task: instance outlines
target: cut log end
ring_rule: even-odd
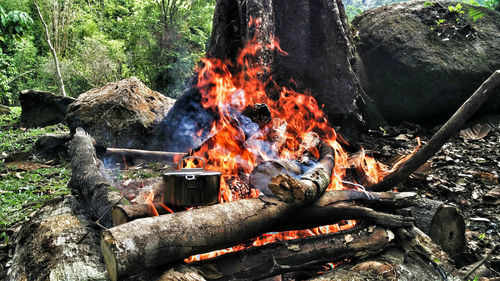
[[[114,281],[118,280],[118,265],[112,248],[114,244],[114,239],[112,235],[108,232],[106,231],[102,234],[101,245],[101,250],[106,266],[107,271],[109,276],[112,281]]]
[[[437,211],[432,220],[429,231],[429,236],[447,252],[453,255],[461,252],[465,245],[465,223],[462,216],[455,207],[447,205],[442,205]]]
[[[269,187],[275,196],[281,200],[288,203],[294,203],[299,204],[305,202],[311,201],[316,193],[316,187],[314,183],[310,181],[306,180],[299,180],[287,174],[279,174],[272,178],[271,182],[269,183]]]

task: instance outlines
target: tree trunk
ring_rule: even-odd
[[[60,87],[61,93],[63,96],[67,96],[65,89],[64,84],[61,73],[58,60],[56,51],[53,46],[51,42],[50,36],[47,25],[36,2],[34,2],[36,8],[40,19],[44,27],[47,38],[47,42],[52,54],[54,61],[56,71],[56,75],[58,79],[58,82]]]
[[[364,104],[358,78],[354,71],[360,63],[355,49],[351,42],[344,8],[340,0],[305,0],[295,1],[257,0],[217,0],[214,17],[212,33],[207,50],[207,56],[225,61],[232,61],[233,67],[239,52],[256,33],[258,43],[269,44],[274,37],[279,41],[281,48],[289,55],[283,55],[271,50],[258,51],[256,61],[268,71],[260,75],[263,82],[272,76],[276,83],[268,83],[267,96],[278,99],[277,90],[285,86],[300,92],[308,91],[315,97],[319,105],[325,105],[324,109],[333,124],[342,125],[346,129],[358,129],[363,127]],[[179,98],[161,124],[153,148],[172,151],[184,151],[197,145],[193,140],[193,136],[202,129],[209,128],[214,116],[200,105],[200,93],[195,87],[197,80],[196,75],[188,86],[183,96]],[[260,19],[257,34],[255,26],[248,26],[252,20]]]

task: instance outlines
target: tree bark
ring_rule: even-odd
[[[319,148],[320,152],[319,163],[312,168],[311,170],[300,176],[299,180],[286,173],[274,176],[268,186],[275,196],[286,202],[292,202],[296,204],[306,204],[314,201],[322,195],[331,182],[331,177],[335,164],[335,157],[333,148],[322,141]]]
[[[437,244],[443,248],[443,250],[452,255],[454,255],[462,252],[466,242],[465,233],[465,222],[463,216],[457,208],[453,206],[445,204],[440,201],[423,198],[418,201],[417,205],[410,208],[410,215],[415,218],[415,225],[425,233]]]
[[[68,185],[74,195],[75,193],[86,210],[89,217],[95,221],[99,220],[100,224],[106,227],[112,227],[111,213],[111,209],[114,204],[118,203],[122,200],[122,196],[114,188],[102,162],[97,158],[94,146],[94,141],[83,129],[77,128],[70,146],[70,150],[72,174],[71,179]]]
[[[419,150],[408,160],[398,167],[396,171],[388,175],[380,182],[370,187],[370,190],[377,191],[384,191],[389,190],[401,182],[407,179],[409,175],[422,165],[442,147],[455,132],[461,128],[461,127],[488,98],[495,93],[494,89],[500,84],[500,70],[496,70],[469,98],[440,129],[429,141],[423,148]]]
[[[47,38],[47,42],[52,54],[54,61],[56,72],[56,74],[60,88],[62,96],[67,96],[65,89],[63,80],[60,69],[56,51],[53,46],[50,39],[50,36],[46,22],[45,22],[38,5],[34,0],[34,4],[37,10],[40,19],[44,27]]]
[[[348,202],[357,202],[362,203],[373,208],[382,208],[387,207],[396,208],[407,207],[416,204],[416,194],[411,192],[397,193],[385,192],[387,193],[378,193],[348,190],[340,191],[328,191],[316,202],[311,206],[303,207],[291,212],[292,215],[290,219],[284,219],[279,228],[283,230],[291,229],[295,227],[306,228],[315,227],[319,225],[332,223],[330,222],[346,219],[362,219],[386,226],[398,226],[406,224],[410,222],[407,218],[374,211],[369,208],[345,203]],[[135,204],[133,205],[118,205],[113,208],[112,217],[115,226],[141,218],[152,216],[149,204]],[[164,208],[161,204],[155,203],[154,205],[160,215],[170,213],[170,211]]]

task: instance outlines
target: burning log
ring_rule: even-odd
[[[274,176],[268,186],[274,194],[276,196],[281,200],[287,202],[292,202],[298,204],[303,204],[312,202],[321,196],[329,185],[331,180],[331,176],[335,163],[334,151],[332,147],[321,141],[319,152],[320,151],[319,163],[312,168],[312,169],[301,176],[299,180],[288,174],[281,174]]]
[[[346,201],[358,202],[377,207],[383,207],[389,205],[393,207],[406,207],[415,204],[416,194],[411,192],[398,193],[386,192],[379,193],[350,190],[343,190],[341,191],[327,191],[320,199],[310,206],[305,206],[299,210],[293,211],[293,215],[288,219],[283,220],[278,228],[282,230],[296,228],[309,228],[331,223],[332,222],[347,219],[364,219],[385,226],[392,227],[410,224],[410,220],[401,216],[377,212],[369,208],[347,204],[348,203],[338,204]],[[134,205],[118,205],[113,208],[112,215],[113,221],[115,226],[141,218],[151,216],[151,207],[147,204],[138,204]],[[160,215],[170,213],[162,204],[153,204]]]
[[[258,280],[284,273],[309,268],[315,265],[325,264],[332,261],[332,256],[335,260],[362,258],[370,257],[381,252],[388,246],[394,235],[391,231],[375,226],[362,228],[358,227],[347,231],[295,240],[278,242],[259,247],[255,247],[239,252],[227,254],[212,260],[203,261],[192,265],[191,271],[196,271],[199,275],[211,280]],[[214,276],[215,271],[219,276]]]
[[[82,128],[77,128],[70,146],[71,163],[72,173],[71,179],[68,185],[74,194],[76,194],[88,213],[89,217],[99,221],[104,227],[111,227],[112,225],[110,210],[111,206],[121,201],[122,196],[115,191],[110,179],[105,170],[102,162],[97,158],[94,146],[94,141]]]
[[[385,191],[390,189],[399,183],[408,178],[408,176],[422,165],[442,147],[448,140],[475,112],[488,98],[496,93],[495,89],[500,83],[500,70],[496,70],[469,98],[440,129],[429,141],[423,148],[419,150],[408,160],[398,167],[396,171],[388,175],[380,182],[370,187],[371,190],[376,191]]]
[[[294,162],[282,160],[269,160],[271,161],[266,161],[256,166],[252,171],[249,177],[249,184],[254,188],[259,190],[266,196],[270,197],[274,196],[274,195],[268,186],[274,176],[281,174],[287,174],[295,176],[302,174],[302,169],[299,164]]]
[[[297,220],[295,212],[297,208],[291,204],[269,198],[256,198],[254,199],[245,199],[167,215],[139,219],[110,229],[104,232],[101,241],[101,248],[108,271],[112,280],[124,275],[130,274],[139,270],[183,259],[191,255],[229,247],[244,242],[251,238],[270,231],[288,229],[303,229],[310,226],[308,221],[313,217]],[[323,224],[335,223],[334,218],[351,219],[343,215],[338,209],[322,200],[323,207],[312,205],[302,207],[303,211],[312,215],[321,214],[321,219],[314,219]],[[374,220],[394,226],[402,226],[411,224],[411,220],[402,217],[386,214],[386,216],[375,216]],[[333,201],[350,200],[349,194],[354,195],[353,198],[362,197],[361,192],[335,192],[326,195]],[[387,200],[407,200],[415,195],[414,193],[395,196],[385,193],[378,196]],[[362,216],[356,216],[354,210],[348,216],[366,217],[369,212],[365,211]],[[347,210],[351,206],[339,206]],[[370,199],[369,194],[363,198]],[[315,211],[306,211],[311,208]]]
[[[187,154],[185,153],[175,152],[153,151],[135,149],[115,148],[106,148],[106,154],[114,156],[114,155],[132,157],[151,160],[173,160],[175,156],[183,156]]]

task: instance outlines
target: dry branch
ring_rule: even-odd
[[[422,165],[442,147],[447,141],[475,112],[487,99],[495,93],[494,89],[500,84],[500,70],[496,70],[469,98],[455,113],[440,129],[429,141],[423,148],[419,150],[407,161],[398,167],[396,171],[388,175],[380,182],[370,187],[371,190],[376,191],[384,191],[392,188],[399,183],[405,180],[408,176]]]
[[[274,176],[268,186],[277,198],[286,202],[292,202],[298,204],[303,204],[312,202],[321,196],[329,185],[331,180],[331,177],[335,163],[334,149],[322,141],[319,150],[320,154],[319,163],[310,170],[297,179],[286,173],[281,174]]]
[[[131,157],[153,160],[172,160],[176,156],[183,156],[187,153],[174,152],[152,151],[135,149],[115,148],[106,148],[106,154],[111,155],[115,155]]]
[[[102,162],[97,158],[94,146],[94,141],[83,129],[77,128],[70,145],[70,150],[72,174],[71,179],[68,185],[72,191],[78,198],[86,210],[90,218],[95,220],[101,217],[100,223],[107,227],[111,227],[112,225],[110,208],[115,204],[120,201],[122,197],[114,188]]]

